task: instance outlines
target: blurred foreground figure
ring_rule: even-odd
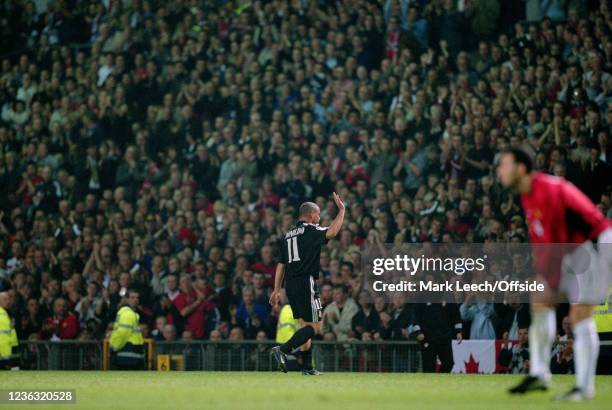
[[[546,285],[545,295],[532,296],[532,323],[529,330],[530,344],[530,362],[529,375],[509,392],[513,394],[547,390],[551,379],[550,366],[551,349],[556,333],[556,319],[554,307],[560,295],[567,298],[570,303],[570,318],[575,339],[574,345],[576,376],[576,386],[558,399],[569,401],[579,401],[593,398],[595,393],[595,376],[599,351],[599,340],[593,315],[595,305],[601,303],[607,295],[608,278],[611,264],[609,248],[612,243],[612,221],[608,220],[586,195],[565,179],[533,171],[531,156],[521,149],[512,149],[502,153],[497,169],[497,173],[502,185],[519,193],[529,228],[530,241],[533,247],[534,265],[537,279]]]

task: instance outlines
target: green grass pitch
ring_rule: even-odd
[[[328,373],[318,377],[308,377],[295,373],[217,372],[91,372],[52,371],[38,372],[23,371],[19,372],[5,372],[0,375],[0,389],[76,389],[77,405],[0,405],[0,408],[65,409],[165,409],[178,410],[195,408],[216,409],[277,409],[342,410],[365,409],[369,410],[388,409],[486,409],[490,410],[563,409],[612,409],[612,376],[597,376],[597,397],[592,401],[581,403],[561,403],[553,401],[554,396],[570,388],[574,381],[573,376],[555,376],[552,391],[514,398],[506,394],[506,388],[518,381],[520,376],[498,375],[448,375],[353,373]]]

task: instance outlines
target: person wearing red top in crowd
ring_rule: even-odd
[[[459,211],[456,209],[452,209],[447,212],[447,217],[448,221],[445,227],[445,231],[462,237],[466,236],[468,232],[470,227],[459,219]]]
[[[256,204],[256,208],[259,209],[272,208],[277,209],[280,202],[280,196],[273,191],[273,187],[272,182],[269,178],[263,179],[262,187],[259,191],[259,196]]]
[[[395,17],[390,19],[389,24],[386,36],[386,47],[385,54],[388,59],[394,60],[398,57],[399,53],[400,39],[401,35],[398,21]]]
[[[612,221],[606,218],[587,196],[565,179],[533,171],[533,164],[530,155],[520,148],[514,148],[502,154],[496,171],[502,185],[520,194],[529,229],[530,240],[532,244],[536,274],[547,283],[551,297],[532,303],[532,323],[530,329],[530,365],[529,374],[520,384],[509,390],[512,394],[540,390],[547,390],[550,378],[550,357],[552,344],[556,335],[556,319],[553,299],[559,294],[564,294],[570,301],[570,318],[575,338],[574,346],[576,375],[576,386],[559,399],[570,401],[579,401],[592,398],[595,392],[594,382],[599,350],[599,340],[593,318],[595,299],[599,299],[598,289],[607,291],[606,279],[610,254],[603,249],[612,243]],[[578,291],[585,291],[575,301],[572,295],[573,289],[566,286],[564,280],[567,263],[575,269],[579,268],[577,251],[590,258],[586,265],[588,270],[582,276],[589,275],[596,287],[582,288],[589,284],[578,277]],[[541,246],[541,244],[577,244],[566,252],[558,246]],[[595,251],[591,241],[597,242],[599,252]],[[598,263],[593,270],[593,261]]]
[[[326,156],[324,162],[328,168],[325,172],[330,175],[334,175],[334,174],[338,175],[344,172],[345,164],[344,162],[337,153],[336,145],[330,143],[326,148]]]
[[[456,134],[451,137],[450,146],[443,148],[446,150],[444,166],[444,171],[447,179],[456,180],[459,187],[463,188],[465,184],[467,177],[464,167],[464,161],[465,153],[463,147],[461,134]]]
[[[43,331],[46,337],[52,340],[65,339],[74,339],[77,337],[79,330],[79,322],[75,315],[67,311],[67,304],[65,298],[59,297],[53,302],[53,315],[47,318],[46,322],[43,326]]]
[[[346,184],[350,187],[354,187],[358,181],[363,181],[370,182],[370,177],[367,172],[366,165],[361,156],[361,153],[353,149],[348,156],[348,161],[349,167],[346,172],[344,180]]]
[[[183,318],[185,322],[184,330],[191,331],[196,338],[203,339],[204,335],[206,312],[215,306],[211,303],[206,301],[206,295],[192,284],[191,278],[187,275],[182,275],[179,282],[180,294],[174,299],[173,303],[179,313]],[[168,318],[169,323],[173,324],[174,318],[170,315]]]
[[[260,259],[255,263],[250,266],[250,270],[264,274],[265,282],[266,287],[272,287],[274,283],[274,279],[276,267],[276,264],[273,260],[272,247],[266,245],[261,248],[260,255]]]
[[[22,204],[25,206],[28,206],[32,204],[32,199],[36,191],[37,186],[43,183],[44,179],[36,173],[36,168],[33,163],[29,163],[26,168],[26,171],[22,174],[22,178],[18,189],[16,194],[21,197]]]

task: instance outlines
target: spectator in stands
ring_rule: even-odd
[[[575,371],[573,357],[573,335],[571,331],[571,324],[569,316],[565,316],[562,320],[562,334],[558,336],[551,355],[551,373],[556,374],[573,374]]]
[[[27,302],[25,311],[18,323],[20,324],[15,327],[19,330],[18,337],[21,340],[27,340],[32,335],[39,337],[43,326],[43,318],[39,302],[34,298],[30,298]]]
[[[254,272],[252,279],[253,289],[256,302],[264,306],[266,305],[269,299],[268,293],[268,289],[265,284],[264,274],[260,272]]]
[[[163,340],[164,336],[163,335],[163,331],[164,327],[167,323],[167,319],[166,316],[158,316],[155,320],[155,326],[153,330],[151,331],[151,335],[154,340]]]
[[[498,359],[499,364],[507,368],[509,373],[516,374],[524,374],[528,373],[529,367],[528,328],[520,328],[518,334],[519,332],[518,342],[513,344],[506,339],[505,339],[499,354]]]
[[[394,301],[389,307],[388,311],[390,315],[389,318],[389,322],[381,315],[382,322],[383,326],[382,333],[387,335],[385,339],[389,338],[393,340],[408,340],[410,331],[410,327],[414,321],[414,311],[411,310],[409,305],[405,303],[401,295],[396,295]]]
[[[173,304],[182,319],[181,324],[181,329],[192,331],[197,338],[202,338],[204,335],[204,324],[206,315],[207,305],[204,295],[200,289],[192,285],[190,276],[183,274],[180,279],[180,293],[175,299]],[[171,315],[172,323],[174,319]]]
[[[68,310],[66,300],[60,296],[53,303],[53,312],[51,316],[47,317],[46,321],[43,325],[43,332],[45,337],[53,341],[57,340],[72,339],[77,338],[79,331],[79,325],[78,320],[74,314]]]
[[[244,333],[242,328],[238,327],[234,327],[230,332],[228,340],[237,342],[229,345],[227,351],[225,352],[229,357],[228,359],[230,364],[229,366],[229,370],[244,370],[243,356],[248,348],[247,346],[241,344],[240,341],[244,340]]]
[[[263,274],[265,282],[265,286],[269,287],[274,285],[274,277],[276,266],[276,264],[273,259],[273,250],[271,246],[266,245],[261,248],[260,255],[260,259],[254,264],[249,267],[255,272],[259,272]],[[268,180],[267,185],[271,184]]]
[[[173,301],[180,295],[179,282],[179,277],[175,273],[171,273],[167,275],[166,290],[166,295],[171,302],[175,302]]]
[[[519,336],[519,329],[527,328],[530,322],[530,314],[529,305],[522,303],[518,303],[518,299],[514,296],[510,295],[511,300],[510,303],[504,304],[499,304],[495,305],[497,313],[496,314],[499,323],[498,328],[497,337],[503,339],[518,340]]]
[[[338,285],[333,288],[333,302],[326,307],[323,313],[322,333],[333,333],[338,341],[342,341],[347,340],[351,331],[352,319],[359,310],[358,304],[352,298],[348,296],[346,287],[342,285]]]
[[[221,319],[227,321],[229,318],[229,306],[232,301],[232,294],[231,289],[225,286],[225,274],[222,272],[215,272],[213,278],[213,286],[214,294],[212,298],[212,302],[216,305],[220,313]]]
[[[321,303],[324,310],[329,304],[333,303],[333,288],[332,284],[328,282],[324,282],[322,286],[320,288],[320,295]]]
[[[85,323],[90,319],[99,320],[103,312],[103,308],[102,299],[99,295],[98,284],[97,282],[91,282],[87,284],[86,294],[77,304],[74,309],[78,316],[81,324],[84,328]]]
[[[162,331],[163,339],[163,341],[170,342],[175,341],[177,337],[177,331],[175,326],[171,324],[165,324]]]
[[[270,355],[270,345],[266,343],[267,339],[267,334],[263,331],[259,331],[257,334],[255,339],[258,343],[255,349],[252,350],[248,359],[249,363],[249,369],[266,370],[272,370],[272,364],[269,359]]]
[[[377,311],[373,307],[370,294],[365,291],[361,291],[358,299],[359,309],[357,313],[353,316],[351,325],[352,333],[352,337],[358,339],[362,339],[365,334],[371,341],[372,334],[373,334],[378,330],[380,323],[380,318]]]
[[[181,337],[181,341],[184,342],[189,342],[194,340],[194,337],[192,332],[188,330],[184,330]]]
[[[427,162],[425,154],[422,150],[419,150],[415,141],[411,139],[406,141],[406,149],[398,162],[394,170],[394,176],[399,176],[403,169],[405,173],[404,186],[407,194],[411,196],[414,195],[422,182],[423,178],[423,172],[426,166]]]
[[[238,307],[236,313],[236,317],[244,328],[243,334],[250,335],[252,340],[258,332],[264,329],[265,320],[266,320],[270,312],[269,305],[257,302],[255,298],[255,288],[248,286],[243,289],[242,296],[242,302]]]
[[[470,322],[470,332],[469,339],[478,340],[492,340],[496,338],[496,335],[493,323],[495,316],[495,311],[493,303],[490,303],[483,300],[478,300],[482,297],[474,293],[472,293],[467,296],[465,300],[460,306],[460,311],[461,319],[466,322]]]

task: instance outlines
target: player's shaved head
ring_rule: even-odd
[[[299,219],[306,222],[311,223],[318,223],[320,219],[320,210],[317,204],[310,202],[305,202],[300,206],[299,211]]]
[[[319,211],[319,209],[318,205],[312,202],[305,202],[300,206],[299,211],[299,216],[301,217],[308,216]]]

